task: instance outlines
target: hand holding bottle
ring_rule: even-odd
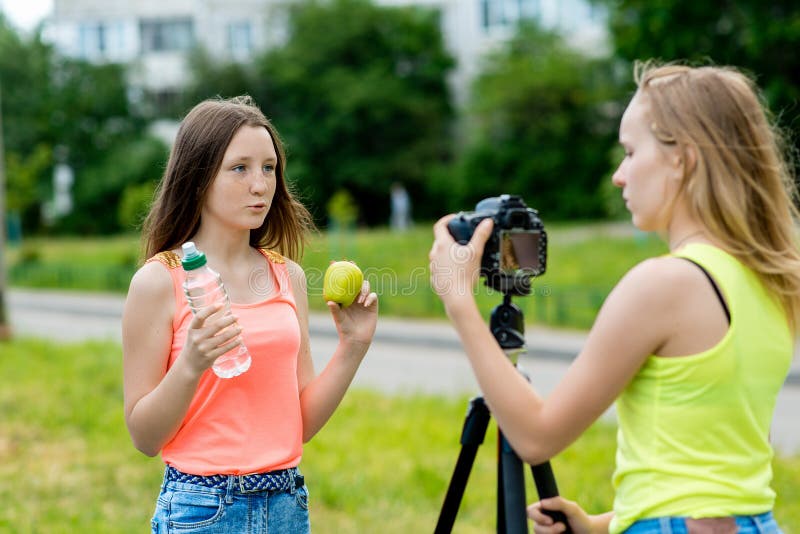
[[[182,264],[186,273],[186,279],[183,286],[190,307],[195,315],[187,333],[187,346],[190,342],[209,358],[213,354],[217,355],[211,367],[220,378],[231,378],[247,371],[251,364],[251,357],[240,336],[241,330],[238,326],[230,327],[236,320],[231,318],[229,297],[219,275],[208,266],[205,255],[196,248],[194,242],[187,242],[182,245],[183,255]],[[222,312],[220,318],[206,324],[218,312]]]
[[[180,357],[184,359],[191,370],[199,375],[212,366],[219,357],[233,350],[237,349],[241,342],[240,336],[241,328],[237,323],[236,317],[219,305],[214,305],[200,310],[195,314],[188,327],[186,341]]]

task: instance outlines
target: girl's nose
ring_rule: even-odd
[[[625,178],[624,180],[623,174],[620,167],[618,167],[612,176],[612,183],[617,187],[624,187],[625,183]]]
[[[267,185],[267,180],[263,176],[257,175],[251,180],[251,184],[250,186],[251,192],[258,194],[262,194],[266,191]]]

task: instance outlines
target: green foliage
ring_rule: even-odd
[[[69,233],[100,234],[116,233],[123,229],[130,230],[130,224],[137,224],[140,213],[132,213],[128,210],[141,208],[144,201],[149,206],[149,199],[145,199],[148,187],[152,197],[153,185],[160,177],[163,171],[167,157],[167,149],[161,141],[152,137],[141,137],[122,140],[110,150],[81,171],[77,176],[72,190],[76,209],[58,222],[60,231]],[[130,203],[130,194],[138,194],[139,207],[119,206],[127,189]],[[119,214],[121,209],[126,210],[125,221],[121,220]]]
[[[172,115],[176,118],[181,118],[186,111],[203,100],[216,97],[229,98],[246,94],[252,94],[258,84],[254,74],[253,65],[248,63],[225,62],[216,60],[203,47],[197,47],[189,55],[189,69],[191,73],[191,80],[183,92],[182,102],[179,109],[173,110]]]
[[[800,110],[797,105],[800,95],[800,55],[789,52],[800,48],[800,3],[793,0],[781,0],[765,2],[758,0],[745,0],[721,4],[712,2],[628,0],[591,0],[596,3],[611,6],[609,23],[616,55],[629,62],[638,59],[658,58],[665,61],[684,60],[702,64],[710,63],[734,65],[755,74],[758,85],[763,89],[772,110],[779,116],[781,125],[793,133],[794,141],[800,143]]]
[[[283,47],[272,50],[258,61],[257,70],[261,85],[254,95],[268,116],[272,118],[287,143],[289,156],[288,175],[294,179],[296,187],[317,215],[320,223],[328,199],[339,189],[347,189],[359,200],[361,213],[368,224],[385,223],[391,182],[403,182],[413,198],[433,209],[425,195],[430,167],[450,157],[449,129],[452,116],[446,77],[454,62],[445,51],[436,12],[420,8],[379,8],[364,0],[334,0],[329,2],[300,2],[290,8],[288,41]]]
[[[39,144],[25,158],[18,152],[10,152],[6,158],[6,173],[8,178],[7,183],[6,199],[7,209],[11,212],[27,212],[33,209],[40,197],[38,187],[37,178],[45,173],[52,167],[52,149],[46,144]]]
[[[53,93],[50,81],[51,49],[36,36],[24,39],[14,30],[0,12],[0,85],[5,155],[5,163],[8,193],[8,208],[20,214],[24,227],[37,226],[39,219],[39,209],[35,200],[44,197],[49,188],[48,180],[52,175],[52,162],[41,156],[53,150],[53,134],[50,130],[49,118],[51,114]]]
[[[351,194],[347,191],[343,189],[336,192],[330,199],[327,205],[327,209],[330,221],[335,225],[341,228],[350,226],[356,222],[359,210]]]
[[[471,142],[459,160],[455,178],[453,199],[462,210],[484,197],[505,193],[520,194],[548,220],[597,217],[603,213],[602,201],[595,193],[601,177],[608,169],[608,150],[616,134],[616,118],[608,116],[608,102],[614,95],[610,66],[606,60],[588,58],[569,48],[559,35],[525,24],[501,51],[490,56],[473,88],[473,100],[470,107]]]
[[[116,64],[91,64],[86,61],[64,58],[53,54],[51,70],[52,89],[57,96],[52,103],[53,109],[49,124],[53,131],[53,143],[66,148],[66,162],[72,166],[77,175],[98,157],[122,142],[126,142],[144,124],[132,116],[128,106],[124,66]]]
[[[17,534],[85,532],[111,534],[147,532],[164,469],[160,459],[145,457],[134,449],[124,423],[122,380],[122,355],[118,343],[98,342],[65,345],[30,339],[0,343],[0,374],[5,380],[0,392],[0,411],[3,415],[0,454],[0,532]],[[390,534],[432,532],[459,452],[459,437],[468,401],[466,397],[452,398],[424,395],[389,396],[365,390],[351,390],[329,423],[305,448],[301,466],[310,487],[310,512],[313,531],[321,534],[347,532]],[[594,514],[609,509],[613,493],[610,481],[614,457],[614,427],[600,422],[551,462],[562,494],[578,501]],[[496,426],[491,424],[473,465],[454,531],[461,533],[493,532],[496,515]],[[775,514],[787,534],[797,533],[793,526],[799,525],[800,456],[778,457],[774,461]],[[529,471],[525,471],[527,500],[536,498]]]
[[[143,167],[152,166],[154,149],[140,149],[142,145],[153,144],[143,137],[144,121],[129,108],[124,66],[114,64],[97,65],[57,54],[38,32],[22,38],[0,15],[0,74],[10,209],[20,212],[27,233],[43,230],[40,204],[52,197],[53,167],[57,161],[68,165],[74,172],[73,202],[74,212],[56,224],[53,231],[88,232],[108,232],[120,229],[116,221],[116,205],[129,182],[141,183],[143,173],[153,180],[152,171],[144,171]],[[164,158],[162,146],[160,158]]]
[[[118,209],[118,220],[120,227],[127,231],[136,230],[140,228],[145,216],[146,216],[152,203],[157,182],[153,181],[137,184],[131,184],[126,187],[122,194]]]
[[[60,58],[54,65],[54,89],[59,93],[58,108],[50,119],[59,135],[53,142],[62,149],[60,156],[74,170],[75,180],[72,190],[74,210],[58,221],[54,230],[61,232],[91,234],[118,232],[120,228],[117,222],[116,207],[126,186],[158,178],[166,156],[166,149],[161,142],[140,133],[142,123],[129,111],[123,67],[115,64],[92,65],[82,61]]]

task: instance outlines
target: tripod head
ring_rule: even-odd
[[[524,319],[522,310],[517,306],[511,302],[511,295],[505,292],[503,303],[499,304],[491,311],[490,320],[490,330],[499,344],[504,350],[521,348],[525,346],[524,329]]]

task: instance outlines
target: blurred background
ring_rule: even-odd
[[[791,52],[800,46],[800,4],[790,1],[500,0],[139,0],[112,3],[101,0],[3,0],[0,4],[0,165],[5,201],[0,203],[7,239],[0,265],[7,264],[10,284],[123,291],[140,261],[137,232],[153,196],[181,117],[202,98],[250,94],[274,122],[288,147],[288,180],[323,230],[324,241],[308,264],[323,269],[329,258],[353,257],[373,249],[356,246],[356,234],[377,236],[370,242],[386,244],[384,230],[418,236],[411,242],[391,241],[390,260],[398,247],[419,248],[404,268],[376,255],[376,264],[407,274],[403,282],[423,290],[428,284],[410,279],[412,266],[424,265],[430,222],[447,212],[472,209],[478,200],[501,193],[520,194],[551,229],[578,224],[595,225],[628,218],[619,194],[608,179],[622,156],[616,142],[619,118],[633,91],[632,61],[650,58],[736,65],[755,75],[793,150],[799,138],[800,56]],[[549,323],[585,327],[610,286],[630,264],[624,262],[604,280],[548,278],[564,290],[553,295],[581,302],[586,311],[579,320],[565,303],[538,317]],[[427,298],[415,308],[386,300],[384,312],[441,316],[436,299]],[[96,254],[81,256],[79,244],[96,243]]]
[[[355,223],[371,227],[389,224],[393,183],[406,190],[414,220],[433,220],[445,211],[471,208],[478,199],[503,192],[520,194],[548,220],[594,220],[617,216],[621,206],[606,179],[618,159],[615,144],[619,117],[632,90],[631,61],[649,57],[735,64],[753,72],[784,127],[797,131],[800,58],[791,52],[800,42],[800,5],[789,0],[720,2],[617,0],[295,0],[136,0],[114,3],[98,0],[3,1],[0,19],[0,64],[8,236],[11,244],[30,234],[110,234],[135,231],[164,167],[167,151],[182,115],[201,98],[251,94],[285,137],[289,154],[288,176],[323,228],[330,223],[330,201],[338,194],[354,198]]]

